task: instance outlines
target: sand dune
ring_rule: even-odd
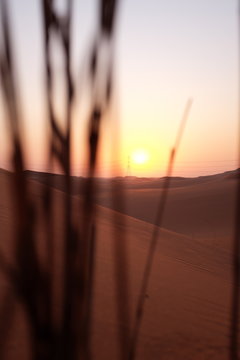
[[[224,236],[232,236],[234,223],[235,205],[235,196],[237,180],[231,173],[192,179],[181,179],[182,187],[173,179],[173,183],[170,188],[167,201],[162,225],[164,228],[196,238],[206,236],[214,241]],[[151,223],[155,223],[155,216],[157,208],[162,191],[161,186],[157,189],[150,186],[147,188],[125,189],[125,207],[121,208],[117,195],[115,202],[112,202],[109,192],[105,191],[100,192],[97,198],[99,204],[113,208],[126,214]]]
[[[160,359],[168,360],[181,359],[228,359],[231,280],[231,236],[233,223],[235,178],[224,176],[206,181],[201,181],[184,186],[171,187],[164,222],[165,229],[161,229],[149,286],[146,296],[144,314],[137,354],[137,360]],[[130,283],[129,306],[129,325],[131,329],[139,289],[153,225],[152,223],[160,189],[127,189],[127,215],[97,205],[97,243],[95,281],[93,304],[92,345],[94,359],[120,359],[118,348],[118,321],[116,315],[116,297],[114,267],[115,261],[114,252],[114,231],[126,233],[126,240],[128,261],[127,268]],[[11,174],[2,171],[0,175],[0,229],[2,234],[0,250],[9,262],[14,262],[12,238],[14,229],[14,215],[10,188]],[[16,359],[16,353],[19,358],[28,359],[29,355],[26,346],[29,330],[26,323],[24,310],[13,293],[15,311],[14,322],[5,343],[6,359]],[[61,276],[61,264],[62,204],[64,193],[54,189],[55,219],[54,231],[59,242],[55,244],[55,264],[56,294]],[[45,185],[29,180],[31,196],[38,208],[39,221],[37,225],[39,249],[43,262],[45,249],[42,243],[44,236],[42,232],[42,190]],[[2,271],[0,281],[1,295],[11,290],[11,285]],[[102,190],[97,201],[110,207],[107,193]],[[74,201],[76,219],[80,216],[78,203],[80,199],[75,196]],[[61,305],[56,295],[55,303],[56,309]],[[0,329],[2,337],[4,329]]]
[[[234,225],[235,203],[235,195],[237,180],[239,174],[239,170],[235,170],[220,174],[195,178],[172,178],[165,211],[162,227],[172,231],[188,235],[194,238],[198,238],[204,235],[213,240],[232,235]],[[164,178],[157,179],[149,178],[138,178],[130,177],[128,178],[115,178],[111,181],[106,179],[96,179],[98,190],[96,197],[96,202],[100,205],[111,208],[125,214],[155,224],[155,219],[156,211],[164,184]],[[48,183],[51,176],[52,186],[58,189],[64,190],[63,176],[59,175],[52,175],[34,172],[29,172],[27,176],[42,183]],[[73,178],[73,194],[79,194],[84,184],[84,178]],[[113,200],[111,188],[112,184],[120,184],[123,190],[119,193],[115,192],[115,200]],[[126,196],[123,203],[122,199],[122,193]]]

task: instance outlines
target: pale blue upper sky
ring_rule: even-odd
[[[237,0],[124,0],[120,3],[115,48],[117,98],[122,135],[120,157],[123,172],[128,155],[137,148],[142,148],[149,152],[151,161],[143,167],[132,164],[133,173],[137,175],[163,175],[164,167],[173,142],[185,103],[190,96],[194,99],[194,103],[177,159],[176,174],[183,175],[193,175],[217,172],[237,167],[237,96],[238,76],[237,21]],[[8,0],[11,10],[16,57],[18,65],[18,74],[26,128],[26,137],[32,150],[28,165],[37,169],[43,169],[46,150],[44,143],[46,125],[44,107],[44,94],[41,21],[41,0]],[[97,1],[89,0],[74,0],[73,53],[74,72],[77,79],[81,80],[82,69],[96,28],[96,17]],[[104,168],[111,164],[114,169],[118,169],[119,165],[116,160],[111,160],[107,154],[99,167],[99,173],[105,174]],[[3,167],[7,162],[3,141],[0,159]],[[1,116],[0,131],[5,135],[6,129],[2,130],[3,117]],[[102,153],[107,153],[110,149],[104,145]],[[77,167],[74,161],[73,170]],[[105,138],[109,140],[110,134]]]

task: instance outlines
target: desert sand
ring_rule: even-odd
[[[231,291],[232,251],[236,179],[236,172],[232,172],[203,178],[173,180],[170,190],[163,222],[160,232],[148,289],[145,300],[144,314],[141,327],[136,359],[143,360],[163,359],[167,360],[214,359],[219,360],[228,359]],[[119,322],[116,313],[116,279],[114,273],[115,256],[114,252],[116,231],[125,237],[127,260],[126,269],[129,280],[129,319],[128,324],[121,324],[131,330],[141,281],[154,222],[154,217],[161,190],[161,180],[149,179],[125,179],[125,209],[120,206],[118,201],[112,202],[106,181],[99,185],[99,191],[96,197],[97,234],[96,261],[94,281],[91,344],[93,359],[101,360],[112,359],[120,359],[118,339]],[[3,359],[31,359],[28,346],[30,333],[23,307],[13,290],[9,278],[2,269],[0,275],[0,311],[7,314],[4,328],[0,328],[1,347]],[[11,175],[1,169],[0,178],[0,223],[1,239],[0,250],[7,262],[14,266],[13,237],[15,222],[15,217],[12,199]],[[55,213],[54,228],[55,238],[59,240],[54,245],[55,256],[54,287],[56,314],[61,306],[59,298],[59,287],[61,276],[62,228],[63,202],[64,194],[59,183],[55,183],[54,198]],[[38,221],[36,225],[39,253],[44,264],[47,249],[43,245],[42,206],[42,192],[45,185],[40,175],[32,174],[32,178],[29,182],[31,196],[38,209]],[[81,215],[79,208],[81,197],[74,193],[73,197],[76,221]]]

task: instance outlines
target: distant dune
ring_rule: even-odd
[[[209,176],[203,176],[195,178],[187,178],[175,177],[171,179],[169,192],[162,227],[172,231],[187,235],[196,238],[203,235],[208,237],[214,239],[232,235],[234,221],[235,203],[235,195],[237,179],[240,173],[239,169],[234,171],[230,171],[220,174]],[[144,221],[154,224],[156,211],[159,201],[164,183],[164,178],[145,178],[127,177],[123,178],[122,177],[110,179],[96,179],[97,191],[95,200],[97,204],[107,207]],[[64,191],[64,184],[62,175],[55,175],[33,172],[27,172],[28,177],[42,183],[48,184],[60,190]],[[85,179],[81,178],[73,177],[73,195],[83,192]],[[113,201],[112,187],[119,184],[121,185],[121,192],[115,191]],[[122,192],[126,196],[122,202]]]
[[[225,236],[232,236],[234,222],[235,206],[235,194],[237,181],[236,177],[236,173],[228,173],[203,178],[189,179],[173,180],[168,196],[162,226],[166,229],[191,236],[196,238],[203,235],[213,240]],[[161,187],[157,189],[150,186],[141,188],[131,189],[126,188],[125,193],[125,207],[121,209],[118,195],[113,203],[108,191],[100,192],[97,196],[97,202],[102,205],[106,206],[125,213],[129,215],[154,224],[156,211],[162,191]]]
[[[206,359],[221,360],[228,359],[231,282],[231,255],[235,200],[236,177],[239,171],[192,179],[174,178],[172,182],[162,228],[160,234],[149,286],[146,296],[145,309],[136,359],[143,360],[150,359],[177,360],[202,360]],[[97,207],[97,246],[94,297],[93,301],[94,307],[92,334],[93,359],[101,360],[112,359],[120,359],[117,343],[118,322],[116,316],[116,304],[114,266],[114,232],[126,233],[127,238],[128,272],[130,283],[130,293],[129,297],[130,311],[129,327],[131,327],[150,238],[157,204],[162,190],[162,179],[149,179],[119,178],[112,181],[124,183],[126,208],[122,209],[118,198],[121,194],[116,193],[116,199],[113,204],[110,194],[110,181],[105,179],[97,179],[99,191],[96,197]],[[62,227],[61,217],[63,212],[62,205],[64,195],[62,177],[48,174],[27,172],[32,199],[37,204],[39,220],[36,229],[39,236],[39,251],[44,261],[45,250],[42,241],[42,188],[52,179],[51,186],[55,187],[54,194],[55,217],[54,228],[59,242],[55,244],[56,264],[56,309],[60,306],[58,297],[61,275]],[[9,262],[13,262],[13,249],[14,211],[12,202],[11,173],[0,170],[0,230],[2,234],[0,247],[1,251]],[[29,330],[27,326],[24,312],[14,293],[15,313],[12,329],[6,339],[5,345],[9,359],[23,358],[27,360],[29,356],[26,346]],[[77,186],[84,184],[84,179],[74,178],[73,182],[75,187],[73,192],[76,222],[81,215],[78,206],[82,195],[77,196]],[[11,291],[11,285],[1,271],[0,276],[0,293]],[[5,330],[0,329],[0,338]]]

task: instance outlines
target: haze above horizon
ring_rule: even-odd
[[[115,40],[115,95],[110,114],[103,124],[97,175],[102,176],[128,175],[150,177],[157,177],[165,175],[169,154],[173,144],[187,98],[192,97],[194,101],[187,125],[176,160],[173,176],[196,176],[222,172],[238,167],[237,151],[238,137],[238,76],[237,1],[233,0],[193,0],[146,1],[129,0],[122,1],[119,7],[117,29]],[[47,134],[46,102],[44,88],[42,22],[40,1],[22,2],[11,0],[9,2],[15,57],[17,66],[18,88],[25,131],[24,136],[27,167],[38,171],[47,171]],[[85,175],[86,151],[85,151],[87,120],[89,101],[84,85],[84,73],[86,69],[86,60],[96,27],[97,1],[91,0],[83,2],[75,0],[74,5],[72,33],[73,63],[73,72],[78,94],[74,113],[72,175]],[[9,152],[10,147],[1,98],[0,101],[0,167],[9,168],[10,159]],[[56,107],[61,118],[62,81],[62,64],[57,46],[54,57],[59,77],[56,86]],[[132,155],[140,150],[149,156],[142,162],[143,156],[136,161]],[[61,11],[62,1],[57,2]],[[118,142],[120,148],[114,148]]]

